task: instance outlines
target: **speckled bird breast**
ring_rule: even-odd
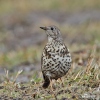
[[[71,60],[71,56],[66,46],[64,46],[66,45],[62,43],[55,41],[57,42],[47,43],[47,44],[44,49],[43,52],[42,56],[41,61],[42,66],[41,67],[42,71],[44,74],[52,79],[57,79],[63,76],[67,73],[70,68],[72,59]]]

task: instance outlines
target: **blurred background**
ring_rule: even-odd
[[[64,39],[65,44],[67,45],[71,52],[72,53],[73,61],[79,61],[83,63],[82,61],[83,57],[80,61],[80,57],[77,57],[80,53],[85,55],[80,56],[88,58],[88,53],[86,52],[91,52],[93,45],[96,45],[98,49],[98,52],[100,52],[100,0],[0,0],[0,75],[4,75],[4,68],[8,69],[11,73],[16,72],[19,70],[24,69],[25,74],[27,73],[28,77],[23,76],[18,79],[18,81],[28,81],[30,75],[28,74],[32,73],[33,75],[33,71],[40,70],[41,66],[40,63],[42,51],[47,41],[46,35],[44,31],[43,31],[38,27],[43,26],[55,25],[60,29]]]

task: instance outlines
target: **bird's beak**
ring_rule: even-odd
[[[41,29],[46,30],[47,30],[47,27],[40,27]]]

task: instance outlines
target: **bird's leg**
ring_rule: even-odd
[[[50,78],[50,86],[53,93],[52,81]]]
[[[61,83],[64,88],[64,84],[61,78],[60,79]]]
[[[52,81],[49,77],[50,81],[50,87],[54,97],[55,97],[56,100],[57,100],[57,97],[53,90],[52,83]]]

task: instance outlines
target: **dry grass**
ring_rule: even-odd
[[[69,42],[70,44],[70,50],[72,55],[73,61],[71,69],[69,71],[66,76],[62,78],[62,79],[64,83],[64,88],[61,83],[61,82],[57,81],[55,82],[54,80],[53,88],[54,86],[54,91],[58,100],[100,100],[100,42],[100,21],[96,21],[88,20],[86,22],[80,25],[73,25],[73,26],[65,24],[62,24],[61,29],[62,32],[65,39],[64,39],[66,44],[68,40],[69,41],[72,40],[75,42]],[[13,71],[5,70],[5,75],[1,77],[0,81],[2,81],[0,84],[0,100],[54,100],[56,99],[53,97],[49,86],[47,89],[43,89],[42,86],[43,81],[42,74],[39,70],[37,72],[33,69],[31,74],[30,70],[28,73],[24,71],[21,70],[17,72],[18,71]],[[78,0],[75,1],[71,0],[0,0],[0,13],[1,15],[5,14],[9,16],[10,12],[17,12],[20,16],[20,12],[25,15],[30,12],[35,11],[41,12],[42,11],[54,11],[58,10],[62,12],[66,12],[66,11],[70,13],[73,12],[83,11],[88,9],[89,10],[93,10],[100,9],[100,0],[82,0],[84,1]],[[43,50],[44,42],[40,44],[35,45],[37,46],[17,48],[16,50],[8,50],[6,53],[0,52],[0,68],[2,67],[1,66],[13,69],[17,66],[20,67],[19,64],[27,62],[36,64],[40,63],[40,59],[42,50]],[[10,31],[4,28],[4,23],[0,23],[0,47],[2,48],[8,46],[3,43],[7,41],[5,40],[9,40],[14,37],[13,33],[9,34],[12,30]],[[31,81],[25,82],[18,82],[17,79],[22,77],[20,76],[23,75],[27,75],[30,80]],[[22,17],[17,20],[15,24],[18,22],[20,26],[20,21],[25,20],[22,15]],[[33,22],[31,27],[35,26]],[[31,31],[33,29],[32,34],[34,30],[32,27]],[[36,31],[37,34],[40,31]],[[48,24],[49,21],[46,20]]]
[[[61,82],[54,82],[54,91],[56,95],[58,100],[63,100],[65,98],[71,100],[78,100],[83,99],[88,100],[92,98],[99,100],[100,98],[100,63],[99,64],[100,60],[99,60],[96,55],[97,53],[97,47],[95,46],[92,47],[93,50],[87,60],[86,58],[85,60],[88,61],[86,65],[85,66],[82,62],[81,65],[78,65],[78,61],[73,61],[72,67],[71,68],[67,75],[64,77],[62,79],[64,83],[64,87],[62,87]],[[40,86],[42,86],[43,79],[41,77],[41,73],[39,72],[35,76],[35,73],[33,78],[31,78],[30,82],[26,83],[18,83],[17,84],[16,79],[18,76],[19,78],[22,71],[20,71],[18,72],[13,80],[10,79],[8,71],[5,71],[6,76],[4,82],[3,81],[1,85],[0,83],[0,96],[2,100],[3,98],[10,99],[18,99],[25,100],[30,99],[30,100],[34,99],[39,100],[51,100],[56,99],[52,97],[52,92],[50,90],[50,86],[48,89],[44,89]],[[84,58],[80,59],[83,60],[83,59]],[[84,55],[83,53],[82,56]]]

